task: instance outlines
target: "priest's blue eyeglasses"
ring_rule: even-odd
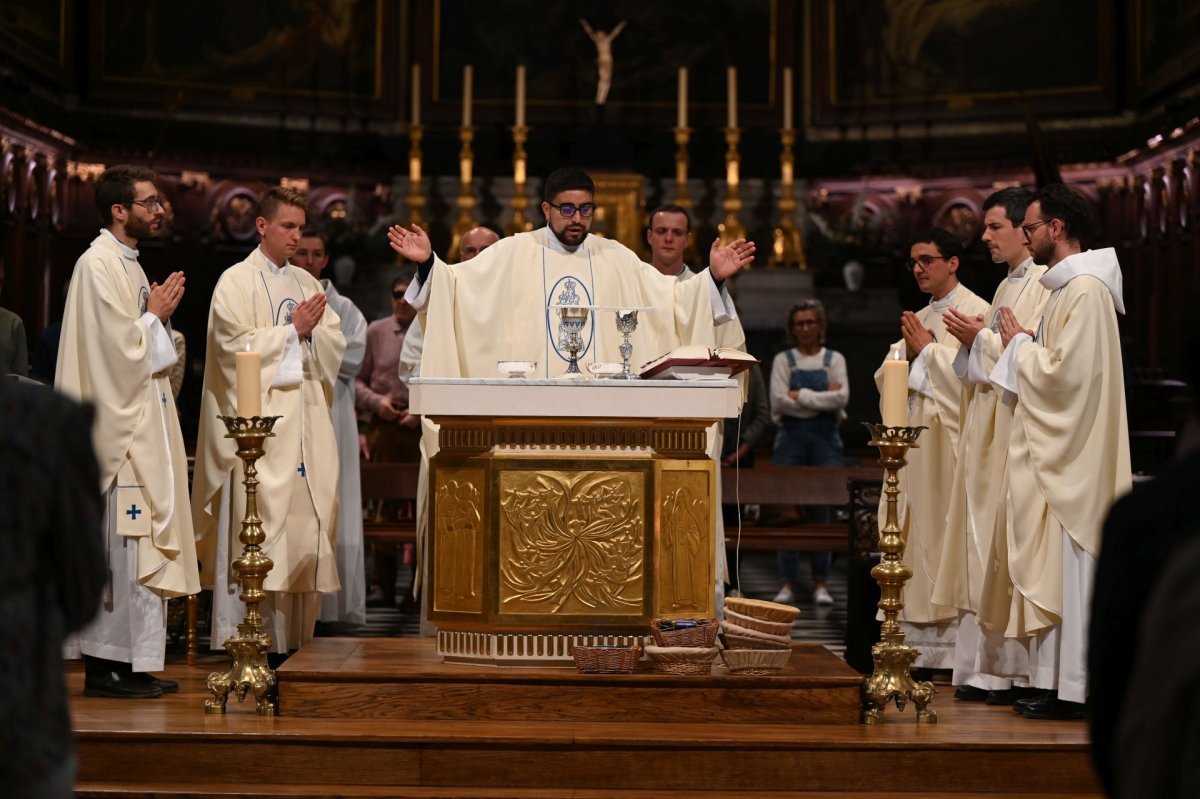
[[[588,203],[576,206],[570,203],[565,203],[560,205],[547,201],[547,204],[556,209],[561,217],[565,219],[569,219],[578,213],[581,218],[586,219],[592,217],[596,209],[595,203]]]
[[[133,200],[128,203],[130,205],[141,205],[145,207],[147,211],[153,212],[155,210],[163,207],[162,201],[157,195],[140,200]]]

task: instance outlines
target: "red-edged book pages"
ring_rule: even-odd
[[[684,345],[645,364],[638,375],[645,379],[719,379],[735,375],[760,362],[750,354],[737,350],[726,348],[711,349],[701,345]]]

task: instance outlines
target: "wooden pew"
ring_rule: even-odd
[[[726,505],[740,504],[822,506],[847,507],[850,500],[849,481],[882,483],[882,467],[781,467],[765,464],[738,472],[731,468],[722,468],[722,502]],[[739,546],[745,550],[847,551],[849,527],[845,520],[825,523],[801,523],[780,527],[743,523]],[[737,544],[737,528],[726,524],[726,542],[731,547]]]
[[[419,465],[415,463],[384,463],[362,462],[360,466],[361,494],[364,504],[371,500],[386,502],[397,501],[409,504],[413,511],[410,518],[381,518],[377,521],[369,518],[364,520],[364,544],[373,547],[375,564],[375,578],[379,583],[386,605],[395,602],[394,589],[400,549],[406,544],[416,544],[416,505]]]

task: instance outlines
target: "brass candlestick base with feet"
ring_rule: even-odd
[[[246,614],[235,635],[223,644],[234,661],[228,672],[214,672],[209,675],[207,685],[214,698],[205,700],[205,713],[225,714],[228,695],[231,691],[243,702],[248,691],[256,697],[256,714],[273,717],[276,712],[276,679],[266,660],[271,643],[258,607],[266,597],[263,584],[274,563],[262,553],[261,546],[265,539],[262,522],[257,513],[257,496],[256,461],[264,455],[265,438],[274,436],[272,429],[279,416],[247,418],[220,416],[228,429],[227,437],[237,440],[237,456],[243,460],[246,507],[239,538],[243,546],[243,554],[232,563],[242,588],[239,597],[246,606]]]
[[[878,724],[884,721],[883,711],[889,701],[894,701],[898,710],[903,710],[910,699],[916,707],[917,723],[936,723],[936,712],[929,707],[935,692],[931,682],[914,682],[910,672],[911,665],[919,653],[917,648],[906,644],[898,619],[899,611],[903,609],[903,586],[914,574],[902,561],[906,542],[902,537],[897,514],[898,471],[906,465],[907,450],[917,446],[916,441],[924,427],[896,427],[879,424],[865,423],[871,434],[870,444],[880,449],[880,462],[886,474],[884,491],[887,503],[885,524],[880,528],[880,548],[883,554],[882,561],[872,569],[871,575],[881,587],[881,599],[878,605],[884,616],[880,642],[873,647],[874,670],[865,687],[863,723]]]

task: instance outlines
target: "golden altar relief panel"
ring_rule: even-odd
[[[434,610],[441,611],[480,613],[483,609],[483,567],[485,560],[484,498],[485,470],[476,468],[464,469],[439,469],[435,471],[433,522],[434,547],[436,552],[434,582]]]
[[[510,469],[499,474],[499,611],[504,614],[537,615],[562,618],[572,616],[639,617],[644,613],[645,585],[645,510],[646,472],[629,470],[553,469],[528,470]]]
[[[714,538],[714,479],[711,461],[672,461],[669,465],[659,464],[656,586],[657,614],[664,617],[712,616],[715,599]]]

